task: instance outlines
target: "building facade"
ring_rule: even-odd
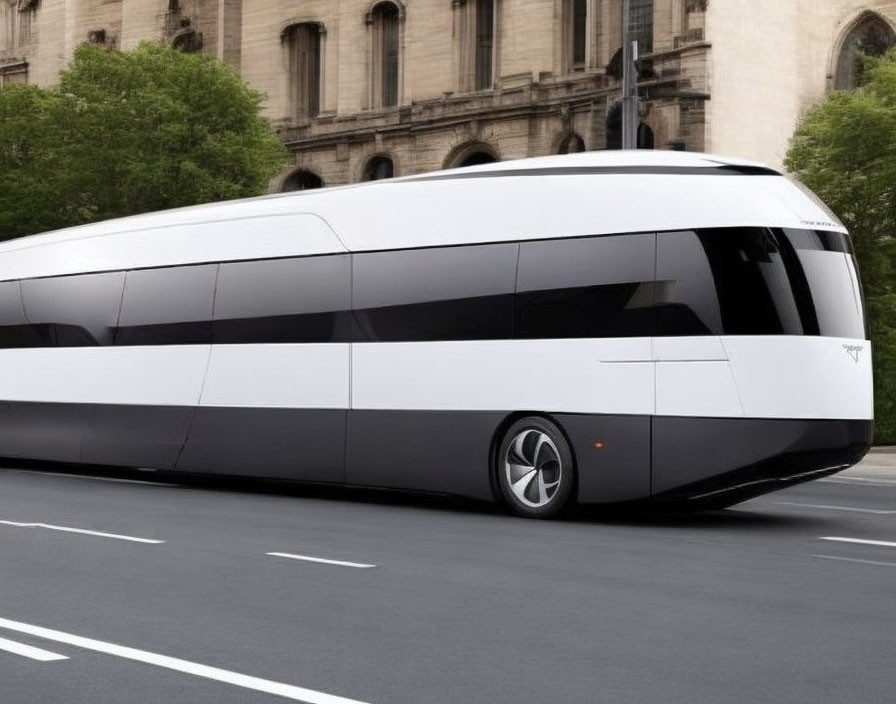
[[[294,156],[294,164],[270,185],[274,191],[338,184],[490,161],[619,146],[621,127],[620,93],[621,0],[0,0],[0,85],[16,81],[52,85],[78,45],[86,41],[127,50],[146,38],[221,57],[267,97],[265,110]],[[860,53],[881,53],[896,43],[896,1],[878,0],[632,0],[631,28],[639,43],[640,147],[713,151],[780,165],[798,118],[830,90],[850,87],[860,80]]]

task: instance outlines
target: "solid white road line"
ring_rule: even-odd
[[[896,510],[885,510],[829,505],[820,505],[792,502],[774,501],[775,504],[780,505],[831,510],[864,513],[880,515],[887,515],[896,514]]]
[[[48,662],[68,659],[68,657],[6,639],[0,637],[0,650],[42,662]]]
[[[40,523],[17,522],[13,521],[0,520],[0,524],[18,527],[32,527],[71,533],[81,534],[147,544],[163,544],[165,541],[102,532]]]
[[[358,701],[278,682],[245,675],[239,673],[167,656],[28,624],[0,618],[0,628],[19,632],[85,649],[152,665],[244,688],[311,704],[365,704]]]
[[[877,561],[828,555],[816,554],[813,557],[831,560],[841,561],[873,565],[882,566],[896,567],[896,563]]]
[[[842,537],[821,537],[818,539],[829,541],[850,543],[868,545],[890,547],[896,547],[896,542],[863,539]]]
[[[358,568],[373,568],[378,565],[334,560],[320,558],[286,553],[274,552],[270,552],[265,555],[319,563]]]

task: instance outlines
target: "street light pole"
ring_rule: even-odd
[[[638,104],[636,62],[638,58],[638,48],[637,41],[631,41],[630,0],[622,0],[622,50],[623,68],[622,91],[622,149],[637,149]]]

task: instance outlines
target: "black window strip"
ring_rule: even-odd
[[[537,291],[520,289],[520,250],[513,253],[511,275],[517,283],[506,293],[479,296],[469,290],[466,297],[451,297],[447,300],[419,300],[419,290],[413,302],[351,309],[355,255],[348,255],[344,295],[340,294],[341,286],[334,286],[334,310],[320,310],[320,305],[312,312],[266,315],[262,309],[256,317],[167,322],[101,327],[88,311],[83,324],[69,314],[59,321],[45,318],[40,324],[23,324],[21,316],[9,318],[6,326],[0,318],[0,348],[217,344],[472,340],[604,337],[697,334],[735,334],[731,329],[713,330],[696,324],[687,301],[668,300],[662,312],[653,281],[642,281],[643,275],[621,283],[557,282],[560,288],[539,284]],[[782,231],[752,228],[757,234],[764,232],[777,243],[799,310],[804,335],[822,335],[812,304],[812,295],[793,246]],[[820,246],[836,252],[850,248],[848,237],[819,236]],[[745,228],[695,231],[700,241],[734,236]],[[795,334],[768,329],[762,334]],[[760,334],[747,329],[740,334]],[[264,288],[263,276],[256,285]],[[707,295],[718,296],[725,299],[714,290]],[[406,250],[390,250],[397,255]],[[660,311],[665,324],[659,324]],[[673,233],[659,233],[659,238]]]
[[[480,171],[460,171],[456,173],[440,174],[403,179],[403,182],[430,181],[525,176],[624,175],[684,175],[707,176],[781,176],[781,173],[769,168],[760,166],[729,164],[720,164],[716,166],[698,167],[670,166],[613,166],[595,167],[591,166],[571,167],[512,169]]]

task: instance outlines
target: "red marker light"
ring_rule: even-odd
[[[596,441],[594,444],[595,449],[603,449],[604,447],[604,442],[602,441]]]

